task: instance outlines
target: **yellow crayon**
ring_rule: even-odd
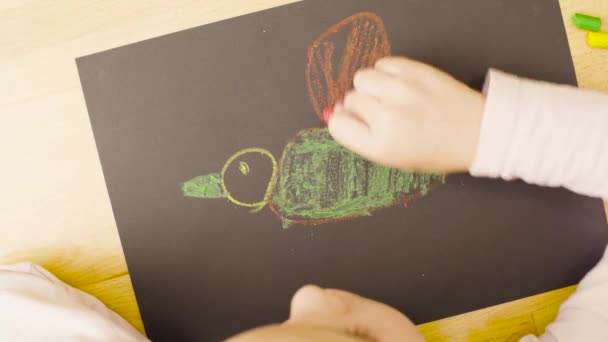
[[[608,32],[588,32],[587,35],[587,44],[592,47],[599,48],[608,48]]]

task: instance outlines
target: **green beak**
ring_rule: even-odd
[[[182,189],[183,195],[187,197],[209,199],[226,198],[226,195],[222,189],[221,184],[221,175],[217,173],[215,174],[211,174],[194,178],[182,184]]]

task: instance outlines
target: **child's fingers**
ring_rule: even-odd
[[[372,136],[368,125],[360,119],[357,116],[346,110],[341,110],[343,111],[336,112],[328,123],[328,128],[331,135],[338,143],[355,152],[365,157],[369,157],[372,151]]]
[[[344,291],[329,289],[324,289],[314,286],[307,286],[298,290],[292,299],[290,311],[290,319],[286,324],[291,326],[304,325],[311,325],[342,332],[359,335],[365,339],[382,342],[387,341],[424,341],[423,337],[410,320],[395,309],[381,303]]]
[[[356,90],[390,104],[400,104],[417,96],[417,88],[412,83],[377,70],[371,69],[360,70],[355,76],[354,81],[354,86]]]
[[[366,337],[375,341],[400,341],[419,342],[424,341],[424,337],[407,317],[395,309],[383,303],[372,300],[346,291],[331,289],[324,289],[324,296],[338,299],[349,310],[330,322],[337,327],[343,327],[343,329],[348,331],[354,327],[360,327],[363,333],[368,334]]]
[[[389,57],[380,60],[376,63],[375,68],[382,72],[418,85],[422,85],[429,89],[437,89],[445,86],[446,82],[453,82],[454,80],[452,76],[428,64],[402,57]]]
[[[375,65],[376,69],[391,75],[399,77],[405,77],[411,79],[423,79],[430,73],[437,72],[437,69],[427,64],[414,60],[403,57],[386,57],[377,61]]]
[[[357,116],[369,126],[371,126],[378,118],[378,116],[382,115],[382,106],[379,101],[375,98],[357,91],[352,91],[347,94],[344,100],[344,109]]]

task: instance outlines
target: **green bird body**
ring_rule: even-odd
[[[405,203],[406,199],[425,195],[434,184],[444,183],[445,179],[444,175],[409,172],[383,167],[365,160],[336,143],[331,137],[327,129],[316,128],[300,131],[293,140],[287,144],[278,163],[275,171],[269,180],[268,196],[254,205],[245,205],[237,200],[230,200],[235,204],[251,207],[257,211],[268,205],[282,222],[284,227],[294,224],[311,225],[370,215],[375,211],[399,203]],[[223,173],[197,177],[185,183],[182,187],[183,194],[188,197],[207,198],[231,197],[225,186]],[[231,158],[226,165],[232,164],[235,158]],[[252,153],[256,152],[260,153],[261,149],[255,149]],[[271,156],[268,151],[265,156]]]
[[[426,194],[433,184],[444,182],[445,177],[440,175],[409,172],[383,167],[365,160],[336,143],[325,129],[302,130],[285,148],[279,164],[278,178],[272,192],[270,204],[277,215],[286,223],[294,222],[310,224],[369,215],[374,211],[401,202],[405,203],[407,197]]]

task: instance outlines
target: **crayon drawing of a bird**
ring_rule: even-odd
[[[267,207],[280,219],[284,228],[294,225],[315,225],[370,215],[380,209],[401,203],[407,207],[407,201],[426,195],[434,186],[445,182],[445,175],[411,172],[383,167],[367,161],[336,143],[329,134],[327,127],[303,129],[287,144],[278,160],[268,150],[253,147],[240,150],[227,159],[220,171],[193,178],[182,184],[182,192],[185,197],[204,199],[215,199],[224,198],[236,205],[248,208],[255,212]],[[358,69],[371,66],[380,58],[390,55],[390,45],[383,21],[375,13],[364,12],[353,15],[330,27],[311,44],[308,50],[308,63],[306,67],[306,79],[312,108],[323,121],[323,109],[332,106],[343,97],[351,86],[354,75]],[[267,166],[262,168],[268,175],[257,199],[248,201],[238,197],[227,178],[232,177],[250,177],[254,171],[250,165],[252,158],[262,159]]]

